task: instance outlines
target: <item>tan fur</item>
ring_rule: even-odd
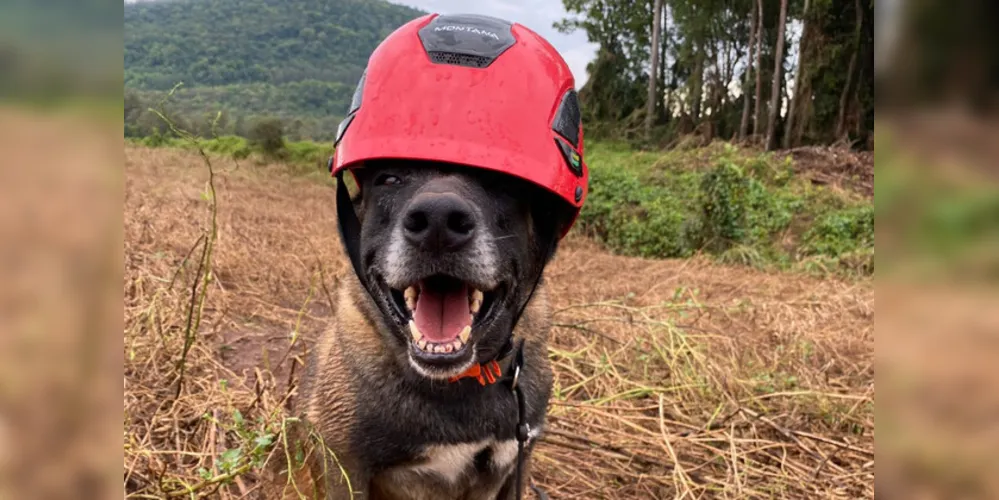
[[[266,498],[298,499],[300,491],[306,498],[333,499],[350,498],[340,467],[350,476],[352,465],[343,451],[347,449],[349,438],[347,432],[354,420],[353,406],[357,397],[348,381],[349,370],[380,370],[389,375],[396,365],[384,345],[371,316],[375,313],[363,299],[365,293],[355,276],[351,275],[342,280],[338,295],[336,317],[331,328],[322,334],[313,346],[314,364],[302,380],[302,392],[296,405],[296,414],[303,416],[314,431],[307,441],[307,466],[299,468],[292,474],[299,491],[287,485],[287,475],[277,474]],[[551,311],[544,286],[539,285],[516,330],[514,337],[528,339],[525,355],[537,366],[548,371],[547,343],[551,320]],[[350,482],[354,491],[365,491],[369,500],[434,499],[441,497],[441,491],[413,473],[390,471],[372,478],[369,484],[356,484],[356,479]],[[329,449],[325,463],[317,444],[320,437]],[[296,429],[296,438],[308,437],[308,426],[302,425]],[[466,498],[483,498],[484,491],[478,490],[470,493]],[[329,457],[331,451],[337,458]]]

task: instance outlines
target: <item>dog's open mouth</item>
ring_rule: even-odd
[[[402,290],[392,289],[391,294],[398,308],[410,318],[408,322],[410,338],[416,354],[425,361],[447,363],[458,360],[472,342],[472,331],[477,322],[486,317],[496,296],[495,292],[480,290],[462,280],[444,275],[434,275],[421,280]]]

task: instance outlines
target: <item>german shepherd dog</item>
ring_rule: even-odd
[[[542,277],[570,216],[565,202],[541,188],[499,172],[435,163],[385,159],[354,170],[360,191],[352,201],[360,226],[360,276],[350,272],[340,283],[333,325],[314,343],[295,410],[309,426],[312,444],[307,465],[297,474],[310,476],[308,487],[299,482],[299,493],[329,499],[510,499],[516,492],[518,402],[509,384],[511,367],[510,338],[523,359],[517,382],[522,393],[527,434],[523,447],[522,482],[527,482],[530,455],[543,428],[553,377],[546,350],[551,313]]]

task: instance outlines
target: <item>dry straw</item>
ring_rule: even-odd
[[[870,281],[843,281],[722,266],[704,259],[654,261],[613,255],[586,239],[569,237],[547,276],[556,315],[550,353],[557,374],[546,434],[533,463],[533,479],[554,498],[873,498],[874,452],[873,286]],[[287,428],[286,412],[307,347],[331,315],[336,276],[346,270],[336,237],[332,189],[318,181],[287,175],[281,165],[234,164],[217,158],[211,183],[203,158],[184,152],[126,147],[124,483],[128,498],[258,498],[263,468],[289,458],[277,451]],[[201,324],[187,334],[193,296]],[[206,263],[203,254],[208,239],[214,239],[212,256]],[[184,367],[183,384],[178,384],[180,359]]]

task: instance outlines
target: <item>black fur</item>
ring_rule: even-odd
[[[374,297],[358,297],[358,302],[373,321],[389,356],[353,351],[350,378],[357,399],[349,439],[355,479],[364,483],[394,467],[417,462],[426,446],[475,442],[487,439],[514,440],[518,406],[508,384],[481,385],[470,377],[453,383],[427,378],[413,369],[408,358],[411,345],[406,325],[396,319],[398,315],[381,267],[393,232],[410,199],[431,185],[445,185],[475,207],[483,224],[494,236],[499,280],[504,284],[486,319],[472,328],[478,364],[494,359],[508,340],[515,318],[524,306],[553,252],[569,214],[567,205],[553,195],[533,185],[502,174],[434,164],[390,161],[371,163],[356,171],[360,193],[353,201],[362,225],[361,253],[366,280],[373,284]],[[528,424],[533,428],[542,427],[553,379],[544,341],[525,343],[525,362],[520,379],[526,403]],[[488,449],[479,450],[468,473],[473,477],[463,487],[478,491],[468,484],[503,485],[499,498],[513,498],[513,469],[497,470],[491,466],[492,456]],[[409,272],[414,279],[441,272],[461,278],[476,274],[465,267],[469,262],[465,255],[419,255]],[[524,315],[520,327],[546,332],[549,325],[529,323],[548,320]],[[441,485],[442,498],[458,491]],[[527,446],[528,454],[534,448],[533,440]]]
[[[504,346],[517,311],[524,306],[533,287],[552,255],[569,213],[566,204],[554,195],[534,185],[508,175],[483,170],[434,164],[396,161],[375,162],[356,171],[362,194],[354,200],[362,224],[361,255],[369,282],[373,282],[381,317],[390,318],[395,315],[385,283],[378,278],[385,273],[377,267],[388,247],[393,230],[410,200],[431,182],[446,182],[485,216],[480,222],[487,225],[498,251],[500,275],[503,284],[502,303],[493,308],[484,324],[475,325],[478,363],[484,362],[494,358]],[[420,257],[410,272],[414,280],[441,270],[462,279],[471,274],[462,255],[439,255],[427,254]],[[384,328],[395,336],[385,340],[407,346],[409,334],[405,324],[387,321]],[[385,185],[380,183],[388,175],[400,180],[401,184]],[[406,350],[400,350],[400,362],[406,362]]]

